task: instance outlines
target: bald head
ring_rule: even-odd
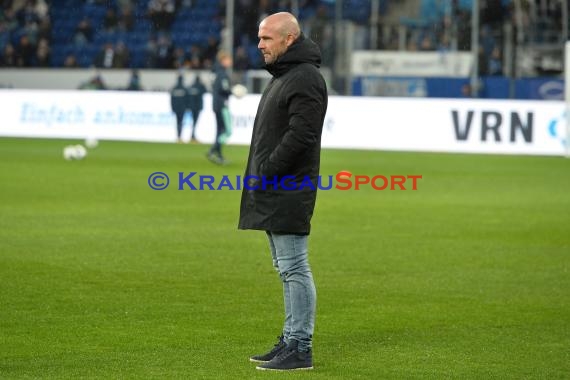
[[[258,36],[260,40],[258,47],[262,52],[266,64],[274,63],[295,41],[299,36],[301,32],[297,19],[291,13],[285,12],[278,12],[267,17],[260,23]]]
[[[291,35],[296,39],[300,33],[300,28],[297,20],[291,13],[287,12],[280,12],[271,15],[265,18],[260,24],[265,24],[269,27],[274,29],[280,34],[284,36]]]

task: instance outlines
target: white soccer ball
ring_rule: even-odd
[[[65,160],[73,160],[75,155],[75,148],[71,146],[66,146],[63,151],[63,156]]]
[[[95,138],[87,138],[85,141],[85,146],[90,149],[96,148],[98,145],[98,140]]]
[[[85,147],[81,145],[69,145],[64,148],[63,152],[63,156],[65,160],[81,160],[85,158],[87,154],[87,151]]]
[[[85,158],[87,154],[87,149],[82,145],[78,145],[80,144],[76,145],[75,144],[76,159],[80,160]]]
[[[235,97],[240,98],[244,97],[248,92],[247,87],[241,84],[237,84],[232,87],[232,93]]]

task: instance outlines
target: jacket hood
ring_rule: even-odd
[[[308,38],[307,39],[302,32],[295,42],[289,47],[285,53],[281,56],[272,64],[265,65],[265,69],[274,76],[278,77],[284,74],[293,67],[303,63],[308,63],[320,68],[321,60],[321,53],[317,44]]]

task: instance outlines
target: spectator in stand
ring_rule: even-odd
[[[110,7],[106,9],[106,11],[105,15],[103,19],[103,27],[106,32],[113,32],[117,29],[119,22],[115,9],[111,7]]]
[[[44,19],[49,16],[48,11],[49,13],[49,7],[47,3],[43,0],[30,0],[30,2],[36,14],[40,19]]]
[[[501,54],[499,47],[495,46],[492,51],[489,59],[488,66],[489,75],[494,76],[502,76],[503,72]]]
[[[479,46],[478,53],[478,72],[479,76],[487,76],[489,73],[489,63],[488,56],[485,51],[483,47],[484,46]]]
[[[129,67],[130,63],[130,51],[123,41],[118,41],[115,47],[114,51],[113,68],[125,68]]]
[[[207,44],[203,52],[203,60],[204,66],[208,66],[206,67],[211,68],[216,60],[216,57],[218,53],[219,47],[219,42],[215,36],[209,36],[207,40]]]
[[[260,9],[264,9],[271,2],[268,0],[262,0],[254,2],[253,0],[237,0],[235,3],[235,12],[241,16],[235,19],[235,27],[239,32],[235,34],[236,39],[234,42],[239,45],[245,42],[241,41],[239,37],[245,37],[248,43],[249,42],[257,40],[257,26],[259,22],[260,14]]]
[[[38,40],[43,39],[50,41],[52,40],[52,28],[51,21],[48,15],[47,17],[41,18],[37,31],[37,36]]]
[[[438,41],[436,48],[437,51],[441,53],[446,53],[451,51],[450,37],[449,33],[443,33]]]
[[[147,42],[145,48],[145,67],[148,68],[155,68],[157,64],[158,48],[157,39],[151,36]]]
[[[3,49],[3,53],[0,60],[0,66],[5,67],[16,67],[17,65],[17,61],[16,52],[12,44],[8,43]]]
[[[135,20],[135,16],[132,5],[128,3],[121,5],[120,11],[119,22],[119,27],[121,30],[130,32],[134,30]]]
[[[39,24],[40,19],[34,8],[33,0],[28,0],[23,8],[19,9],[16,14],[16,17],[18,21],[18,24],[22,27],[28,24]]]
[[[431,51],[435,50],[435,46],[433,40],[433,36],[429,33],[425,33],[421,38],[419,45],[419,50],[424,51]]]
[[[174,68],[180,69],[190,65],[188,64],[187,66],[187,59],[186,54],[183,48],[181,47],[177,47],[174,49],[173,56]]]
[[[165,36],[159,36],[156,52],[156,68],[167,69],[174,68],[174,64],[173,47],[169,38]]]
[[[189,68],[194,69],[201,69],[202,67],[202,53],[200,47],[197,45],[193,44],[193,46],[192,44],[188,53],[189,64]]]
[[[66,68],[78,68],[80,67],[77,61],[77,59],[75,55],[71,54],[65,57],[63,65]]]
[[[48,40],[42,38],[39,40],[36,51],[35,64],[40,67],[49,67],[51,62],[51,51]]]
[[[332,66],[334,57],[334,52],[333,47],[334,43],[333,38],[333,29],[331,20],[328,14],[328,8],[324,5],[322,5],[317,8],[315,15],[309,23],[310,27],[309,37],[319,46],[322,56],[322,62],[323,66]]]
[[[170,31],[173,22],[175,17],[175,4],[173,0],[150,0],[148,3],[148,16],[151,22],[153,28],[155,32]]]
[[[10,42],[10,35],[7,31],[6,27],[3,23],[0,15],[0,50],[3,50],[6,45]]]
[[[14,31],[14,30],[18,28],[18,23],[15,14],[14,10],[11,8],[5,8],[2,15],[2,13],[0,13],[1,20],[4,25],[6,33],[10,33]]]
[[[234,69],[237,71],[245,71],[249,69],[250,68],[250,64],[249,57],[246,50],[243,46],[238,46],[235,52]]]
[[[93,27],[89,18],[85,16],[78,24],[75,30],[74,39],[74,43],[81,45],[92,42],[93,41],[94,33]]]
[[[18,67],[29,67],[33,66],[33,62],[35,54],[36,48],[31,42],[27,35],[22,35],[20,38],[19,44],[16,49],[16,54],[17,60],[16,62]]]
[[[100,68],[110,68],[114,67],[115,51],[112,43],[108,42],[103,46],[101,51],[96,55],[94,62],[95,67]]]

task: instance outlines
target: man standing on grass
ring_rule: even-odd
[[[315,315],[316,293],[308,258],[308,237],[310,230],[310,221],[314,210],[319,171],[321,134],[328,101],[326,84],[318,69],[322,57],[317,45],[301,33],[297,20],[292,14],[283,12],[270,15],[259,24],[259,48],[263,55],[267,70],[273,77],[262,95],[255,120],[247,166],[244,178],[249,179],[244,185],[241,202],[239,228],[266,231],[274,266],[282,279],[285,315],[283,330],[275,347],[266,354],[251,357],[250,361],[262,363],[256,369],[269,370],[313,369],[312,343]]]
[[[207,91],[206,88],[199,75],[196,75],[194,83],[188,88],[188,109],[191,111],[192,115],[191,143],[197,143],[196,135],[197,123],[201,112],[203,108],[203,99],[204,95]]]
[[[179,74],[177,78],[177,82],[175,86],[170,90],[171,110],[175,113],[176,119],[176,124],[177,142],[182,144],[182,134],[183,122],[186,110],[188,98],[188,94],[187,90],[184,85],[184,79],[183,75]]]

